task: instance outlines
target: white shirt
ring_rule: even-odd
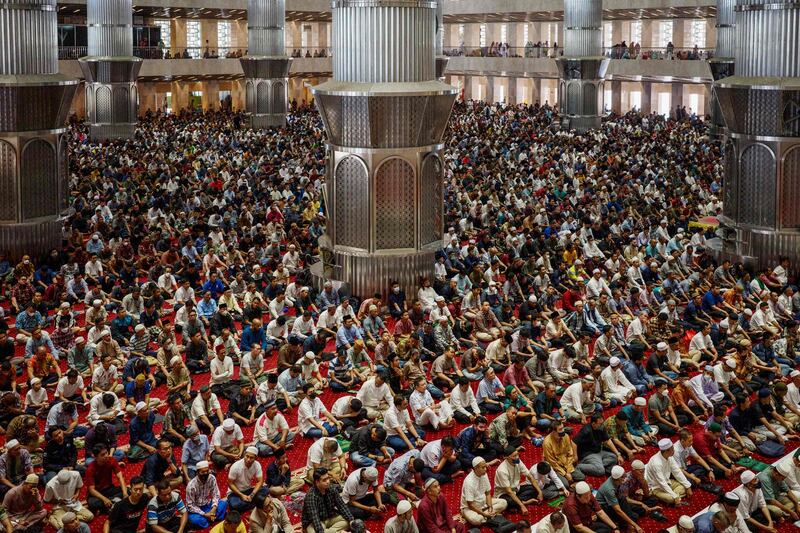
[[[457,386],[452,390],[449,402],[455,412],[461,412],[462,414],[469,415],[467,409],[469,409],[472,413],[474,415],[479,413],[479,407],[474,393],[472,390],[471,385],[468,385],[466,392],[462,392],[461,387]]]
[[[325,441],[336,439],[328,438],[320,438],[311,445],[308,451],[306,468],[310,470],[314,467],[314,464],[320,465],[326,468],[344,454],[337,442],[337,450],[331,455],[326,454],[323,449]]]
[[[41,387],[37,392],[32,388],[28,390],[26,394],[25,401],[25,408],[31,407],[35,405],[41,406],[48,403],[48,395],[47,391],[45,387]]]
[[[199,392],[192,403],[191,410],[191,415],[193,419],[199,418],[202,416],[213,416],[218,409],[220,409],[220,404],[216,394],[212,392],[208,402],[211,412],[207,412],[204,401],[201,394]]]
[[[487,475],[477,476],[473,470],[465,477],[462,487],[460,505],[461,510],[469,509],[468,502],[472,502],[480,508],[484,508],[487,504],[485,495],[491,491],[491,485]]]
[[[644,332],[644,328],[640,318],[638,317],[629,324],[625,337],[626,341],[630,343],[630,342],[638,337],[642,336]]]
[[[418,420],[422,416],[426,409],[431,408],[434,404],[433,398],[427,388],[424,392],[414,391],[409,398],[409,405],[413,414],[415,419]]]
[[[309,318],[307,321],[302,315],[295,319],[292,328],[292,334],[296,335],[302,338],[304,338],[310,335],[316,335],[317,329],[314,324],[313,318]]]
[[[371,487],[378,487],[378,482],[377,478],[371,483],[367,482],[362,484],[361,478],[361,474],[366,468],[358,468],[349,474],[342,488],[341,495],[343,502],[348,503],[351,499],[358,501],[369,493]]]
[[[61,395],[68,398],[78,395],[84,388],[84,382],[82,376],[78,375],[76,382],[73,384],[69,383],[69,377],[65,375],[59,379],[56,390],[56,396]]]
[[[234,429],[229,433],[220,425],[214,431],[211,441],[211,446],[216,447],[225,448],[237,445],[244,440],[243,432],[238,424],[234,424]]]
[[[322,422],[323,418],[321,414],[329,412],[327,409],[319,398],[315,398],[312,400],[306,396],[301,402],[298,409],[298,423],[300,432],[304,434],[309,430],[314,427],[309,421],[312,418]]]
[[[750,530],[745,521],[741,513],[737,507],[735,521],[726,529],[725,529],[723,533],[750,533]],[[709,507],[708,511],[714,513],[725,510],[721,503],[715,503]]]
[[[589,401],[591,392],[583,390],[581,380],[568,386],[564,391],[560,400],[562,408],[566,409],[568,408],[579,414],[583,414],[582,407],[585,402]]]
[[[754,491],[749,490],[742,485],[741,485],[732,491],[741,499],[737,511],[746,520],[757,510],[766,506],[766,502],[761,488]]]
[[[626,396],[628,392],[637,390],[630,382],[619,367],[615,369],[610,366],[608,366],[601,372],[600,379],[604,391],[610,394],[620,396]]]
[[[569,526],[567,521],[565,520],[563,525],[559,528],[555,528],[550,521],[550,516],[553,515],[548,515],[535,525],[533,529],[536,533],[569,533]]]
[[[689,350],[694,350],[701,351],[713,347],[713,342],[709,335],[703,335],[702,331],[698,331],[692,338],[689,345]]]
[[[257,482],[263,478],[263,470],[261,465],[258,461],[254,461],[252,465],[248,468],[245,464],[245,459],[243,458],[237,461],[230,467],[228,475],[228,485],[235,485],[238,490],[243,491],[247,490],[254,486]],[[228,494],[232,494],[230,488]]]
[[[265,412],[257,419],[255,427],[255,434],[258,441],[265,443],[280,435],[285,430],[290,429],[284,416],[280,413],[276,413],[275,417],[271,421],[267,416]]]
[[[88,417],[88,421],[95,427],[100,421],[102,417],[110,415],[119,416],[124,414],[121,408],[121,404],[119,398],[114,394],[115,399],[114,404],[109,408],[106,407],[103,402],[103,394],[96,394],[90,401],[90,407]]]
[[[217,356],[214,356],[210,363],[211,381],[212,384],[222,384],[232,380],[234,371],[232,358],[226,355],[221,362]]]
[[[610,289],[607,283],[604,278],[598,278],[592,277],[587,284],[587,295],[591,297],[598,297],[604,292],[611,296],[612,294]]]
[[[384,415],[384,426],[388,436],[397,435],[400,433],[396,428],[400,428],[400,431],[404,432],[410,419],[410,416],[407,409],[399,410],[395,406],[391,406]]]
[[[371,378],[361,386],[357,394],[357,398],[362,401],[363,406],[376,409],[379,407],[382,400],[386,402],[389,406],[393,404],[393,396],[390,388],[386,382],[382,386],[377,386],[375,382],[375,378]]]
[[[792,404],[796,408],[800,408],[800,388],[799,390],[793,381],[788,384],[787,389],[788,391],[785,397],[784,401]]]
[[[506,488],[519,488],[520,484],[524,484],[529,482],[530,472],[521,460],[518,465],[511,464],[507,461],[503,460],[495,472],[494,479],[495,487],[494,496],[498,497],[505,492],[498,489]]]
[[[677,498],[677,494],[673,490],[670,483],[671,476],[687,489],[691,485],[681,470],[678,464],[672,456],[668,459],[663,456],[661,452],[657,452],[647,463],[645,469],[645,478],[651,490],[657,489],[661,490],[673,498]]]
[[[107,371],[102,365],[97,365],[94,370],[92,377],[92,383],[97,385],[102,389],[107,391],[111,383],[118,378],[118,373],[116,368],[113,364],[108,367]]]
[[[78,498],[80,490],[83,485],[83,480],[81,474],[74,470],[69,470],[69,480],[65,483],[61,483],[56,476],[47,483],[44,496],[45,502],[55,502],[58,500],[64,500],[67,502],[66,507],[74,511],[80,510],[82,506]]]

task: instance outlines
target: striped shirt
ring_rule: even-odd
[[[220,498],[220,491],[215,477],[210,475],[204,483],[197,476],[191,479],[186,489],[186,505],[190,513],[203,514],[202,507],[210,504],[212,507],[217,504]]]

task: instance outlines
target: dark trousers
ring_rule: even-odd
[[[369,519],[373,516],[371,512],[365,510],[348,503],[348,507],[354,518],[354,519],[358,519],[365,520]],[[360,499],[355,501],[361,504],[369,507],[373,506],[377,506],[377,501],[373,493],[370,493]]]
[[[457,422],[464,424],[471,424],[470,418],[461,412],[457,410],[454,414],[454,417]],[[481,413],[474,413],[472,414],[477,416],[477,415]]]
[[[434,478],[441,484],[449,483],[453,481],[452,476],[460,470],[461,470],[461,462],[457,459],[452,462],[446,463],[440,472],[433,472],[433,470],[426,466],[422,472],[422,477],[424,481],[430,478]]]
[[[96,515],[109,512],[108,509],[101,500],[91,495],[87,495],[87,506],[92,513]],[[104,496],[109,499],[114,500],[114,498],[122,498],[122,492],[120,487],[116,486],[114,486],[98,491]]]
[[[526,484],[516,489],[516,494],[519,500],[523,502],[535,497],[536,495],[535,491],[532,485]],[[500,497],[507,501],[507,510],[516,510],[520,508],[515,501],[508,494],[504,494]]]

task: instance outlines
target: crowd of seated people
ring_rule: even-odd
[[[312,54],[311,49],[306,49],[305,54],[299,49],[294,49],[291,54],[291,57],[295,58],[299,58],[303,57],[308,58],[323,58],[328,57],[328,51],[325,47],[320,49],[315,49]]]
[[[4,320],[0,321],[0,522],[7,531],[82,531],[101,523],[108,533],[160,532],[291,532],[298,522],[304,532],[464,533],[470,531],[640,533],[669,525],[666,516],[710,493],[717,506],[704,515],[676,518],[678,531],[777,530],[800,513],[800,457],[756,473],[739,463],[753,455],[780,457],[796,438],[800,414],[800,356],[797,337],[800,302],[788,258],[755,272],[713,257],[706,242],[715,235],[697,220],[721,213],[722,161],[705,122],[631,113],[607,118],[599,130],[583,135],[556,130],[557,112],[546,105],[492,105],[457,101],[445,139],[445,235],[430,274],[412,289],[385,279],[385,294],[350,295],[329,279],[315,290],[308,270],[326,226],[321,196],[326,150],[321,122],[312,108],[294,105],[286,128],[276,131],[241,130],[235,112],[148,114],[141,118],[134,140],[90,144],[85,124],[74,120],[68,132],[70,207],[65,219],[63,246],[39,257],[0,258]],[[559,511],[546,504],[563,497]]]

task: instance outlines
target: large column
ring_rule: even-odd
[[[603,110],[603,79],[609,62],[602,54],[602,0],[564,0],[564,55],[556,59],[559,72],[559,102],[562,118],[561,128],[574,130],[581,132],[600,127]]]
[[[390,280],[397,280],[409,295],[417,290],[420,275],[432,275],[435,251],[440,248],[443,231],[443,134],[457,90],[436,79],[435,60],[436,3],[428,0],[335,0],[332,5],[333,37],[333,80],[311,88],[328,136],[328,167],[324,192],[327,215],[326,235],[321,239],[322,265],[316,272],[317,276],[346,282],[353,294],[364,296],[387,291]]]
[[[800,86],[795,82],[800,76],[800,31],[800,11],[796,3],[766,4],[762,1],[740,0],[736,7],[736,75],[715,82],[716,93],[728,132],[725,150],[724,216],[721,221],[730,228],[726,232],[722,253],[734,256],[753,266],[773,266],[780,255],[790,256],[795,273],[800,262],[800,138]]]
[[[644,82],[644,81],[640,83],[642,88],[641,95],[641,113],[646,114],[650,114],[652,111],[652,82]]]
[[[288,109],[288,77],[291,59],[285,54],[285,0],[248,0],[248,55],[240,59],[245,77],[246,109],[251,127],[257,129],[285,126]]]
[[[716,44],[714,57],[708,62],[715,82],[734,75],[734,57],[736,45],[736,0],[717,0],[716,35]],[[716,89],[712,86],[711,131],[713,135],[722,136],[726,133],[724,121],[716,95]]]
[[[435,73],[436,79],[443,81],[449,57],[444,55],[444,40],[445,28],[443,20],[443,10],[442,6],[444,0],[441,0],[436,3],[436,22],[435,45]]]
[[[125,139],[133,137],[137,120],[137,90],[136,81],[143,60],[133,56],[132,0],[87,0],[88,56],[78,59],[85,81],[87,117],[90,139],[97,141],[112,139]]]
[[[79,82],[59,74],[57,50],[57,13],[56,0],[30,0],[21,3],[2,0],[0,4],[0,73],[2,84],[0,90],[0,146],[0,249],[7,250],[14,261],[25,254],[38,254],[61,246],[61,223],[58,219],[60,212],[67,206],[68,188],[66,139],[64,135],[66,117]]]

